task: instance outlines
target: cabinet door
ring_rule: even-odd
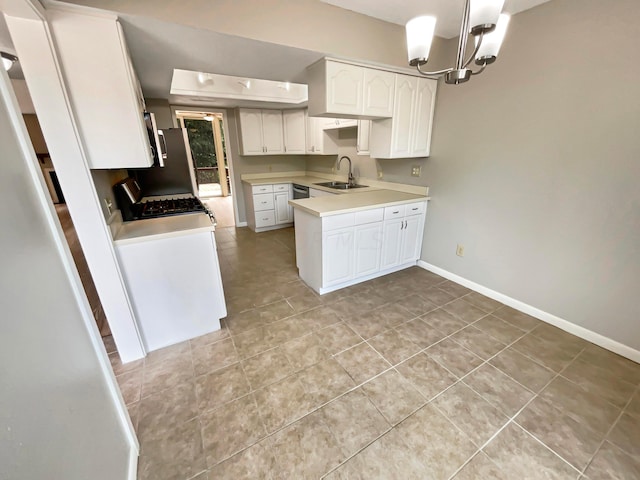
[[[280,154],[284,153],[283,131],[282,116],[282,112],[278,110],[262,110],[262,123],[263,141],[265,154]]]
[[[357,141],[356,148],[357,146],[357,155],[369,155],[370,151],[369,148],[369,144],[371,124],[371,120],[358,120]]]
[[[402,237],[404,230],[404,218],[396,218],[389,220],[385,220],[383,226],[382,248],[380,269],[383,270],[400,264],[400,258],[402,243]]]
[[[415,215],[404,218],[405,225],[403,230],[400,263],[402,264],[415,261],[419,258],[421,250],[423,215]]]
[[[391,157],[407,157],[411,156],[412,150],[412,127],[414,126],[413,113],[417,87],[417,78],[403,75],[396,75],[396,88],[394,102],[394,108],[393,127],[391,143]]]
[[[275,223],[280,224],[293,223],[293,216],[292,207],[289,206],[288,202],[291,198],[291,195],[289,191],[285,192],[274,193],[275,203]]]
[[[363,115],[367,115],[379,117],[392,117],[393,111],[395,84],[395,73],[366,68],[364,68],[364,94]]]
[[[241,146],[243,155],[264,155],[264,146],[262,130],[262,111],[257,109],[241,109],[239,112],[240,126]]]
[[[353,278],[354,274],[353,262],[354,242],[354,226],[349,228],[334,230],[323,234],[323,252],[322,256],[323,260],[323,278],[322,285],[325,287],[345,282]]]
[[[355,277],[374,274],[380,270],[380,256],[382,245],[382,236],[383,226],[382,222],[367,224],[355,226]]]
[[[306,151],[306,135],[305,110],[287,110],[282,112],[282,116],[284,133],[284,149],[286,154],[304,154]]]
[[[433,80],[419,78],[417,88],[413,119],[411,128],[412,132],[412,156],[428,156],[430,151],[430,145],[435,94],[437,82]]]
[[[362,67],[329,61],[326,66],[327,84],[327,111],[331,112],[356,115],[361,114],[363,105],[363,94],[364,70]]]
[[[306,129],[306,154],[314,154],[315,152],[317,136],[316,131],[318,130],[317,123],[318,119],[315,117],[308,117],[308,111],[305,111]]]

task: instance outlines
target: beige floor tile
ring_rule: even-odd
[[[138,470],[138,479],[143,480],[186,480],[206,470],[206,463],[202,445],[202,440],[200,424],[197,418],[188,422],[180,424],[168,431],[160,431],[155,435],[149,437],[142,442]]]
[[[143,398],[139,403],[138,418],[138,436],[142,441],[150,434],[155,435],[159,430],[169,432],[178,425],[197,417],[198,412],[194,381],[192,380]]]
[[[425,404],[426,400],[413,385],[395,370],[390,370],[368,382],[362,386],[362,390],[391,425],[396,425]]]
[[[620,413],[620,409],[602,398],[586,391],[577,385],[562,377],[556,377],[539,395],[548,401],[578,422],[586,425],[595,432],[603,436],[614,423]]]
[[[237,362],[239,358],[232,340],[229,338],[215,343],[192,349],[192,353],[195,375],[200,375],[214,371]]]
[[[150,365],[145,363],[142,390],[142,396],[144,397],[190,380],[194,378],[194,369],[193,362],[190,355],[183,358],[178,358],[164,362]]]
[[[476,448],[469,438],[451,423],[445,416],[430,405],[427,405],[395,427],[403,441],[407,446],[410,453],[423,459],[424,467],[423,478],[431,478],[446,479],[452,475],[475,453]]]
[[[387,303],[387,300],[381,297],[375,290],[368,287],[366,283],[355,285],[352,288],[359,290],[351,297],[351,301],[363,312],[375,309]]]
[[[354,317],[350,317],[345,320],[356,332],[366,339],[370,338],[407,321],[415,316],[404,308],[396,303],[390,303],[374,310],[360,314]]]
[[[447,280],[443,282],[436,285],[438,286],[436,287],[451,295],[458,298],[467,294],[471,292],[471,290],[463,286],[451,281]]]
[[[480,394],[483,398],[509,416],[512,416],[526,404],[535,394],[524,387],[502,372],[498,369],[489,364],[485,364],[469,375],[464,379],[464,383]]]
[[[296,313],[290,304],[285,300],[280,300],[273,303],[268,304],[258,308],[260,318],[263,323],[268,324],[278,321],[291,316]]]
[[[483,450],[489,458],[504,472],[509,479],[536,480],[543,478],[550,480],[575,480],[579,473],[550,450],[541,444],[515,424],[511,423]]]
[[[580,350],[586,346],[588,342],[576,336],[566,332],[552,325],[546,323],[542,323],[530,332],[531,334],[549,342],[569,347],[575,350]]]
[[[484,311],[470,303],[465,301],[464,297],[455,300],[442,306],[441,308],[467,323],[472,323],[487,315],[487,312]]]
[[[421,317],[421,319],[434,328],[446,335],[450,335],[459,330],[466,328],[467,324],[458,318],[443,309],[437,309]]]
[[[337,444],[346,458],[355,453],[388,430],[390,426],[364,393],[359,389],[346,394],[331,402],[318,411],[324,422],[330,429],[337,441]]]
[[[413,455],[408,449],[397,429],[393,429],[352,458],[330,474],[324,477],[328,480],[360,480],[383,479],[400,479],[404,480],[425,478],[425,466],[420,460],[421,456]]]
[[[500,351],[505,348],[506,345],[500,342],[493,337],[470,325],[462,330],[449,337],[457,343],[463,346],[481,358],[486,360],[492,357]]]
[[[300,315],[296,315],[274,323],[267,327],[268,343],[275,346],[303,336],[311,332],[312,330],[309,321]]]
[[[399,331],[392,329],[368,340],[368,343],[392,365],[400,363],[421,350],[421,347],[415,344]]]
[[[250,394],[215,410],[202,415],[200,421],[202,426],[203,444],[208,466],[212,467],[221,461],[257,442],[267,434],[259,414],[254,396]]]
[[[603,436],[595,433],[585,425],[576,421],[539,396],[532,402],[527,407],[515,420],[521,426],[568,462],[578,469],[583,470],[596,452],[603,440]]]
[[[484,479],[499,480],[512,480],[503,471],[482,452],[478,452],[453,478],[455,480],[480,480]]]
[[[356,384],[360,384],[368,380],[383,371],[389,368],[390,364],[373,349],[368,344],[363,342],[339,354],[335,358],[351,377]]]
[[[504,305],[500,302],[492,299],[481,294],[473,291],[466,295],[461,299],[488,313],[490,313],[502,307]]]
[[[441,342],[434,345],[426,350],[427,355],[435,360],[455,375],[461,377],[465,375],[475,368],[482,364],[483,360],[475,354],[454,341],[450,339],[446,339]]]
[[[286,378],[276,383],[265,387],[255,392],[256,401],[259,407],[259,411],[268,433],[271,433],[296,420],[302,417],[311,411],[314,403],[313,398],[305,389],[296,375]]]
[[[140,359],[136,360],[123,364],[120,359],[118,352],[114,352],[109,354],[109,358],[111,366],[115,375],[118,376],[124,373],[132,372],[137,370],[141,370],[144,365],[144,359]]]
[[[606,370],[614,377],[636,385],[640,384],[640,364],[634,362],[590,343],[580,355],[580,359],[597,365]]]
[[[325,348],[317,335],[313,333],[297,339],[292,340],[281,345],[281,349],[296,372],[297,371],[303,369],[327,359],[330,355]]]
[[[627,414],[623,414],[609,434],[608,440],[616,446],[640,461],[640,419]]]
[[[400,334],[422,348],[426,348],[443,339],[447,335],[432,327],[420,318],[415,319],[404,323],[395,328]]]
[[[300,382],[313,401],[314,407],[317,407],[329,401],[346,392],[356,385],[349,375],[343,368],[333,357],[299,372],[297,376]]]
[[[462,383],[458,383],[446,391],[433,401],[431,405],[435,406],[438,410],[447,416],[449,420],[457,426],[480,448],[488,440],[503,426],[507,423],[508,419],[503,413],[490,404],[479,395]]]
[[[489,315],[475,322],[473,326],[481,330],[495,338],[501,342],[506,344],[510,344],[525,334],[525,332],[502,320],[492,315]]]
[[[640,417],[640,391],[637,391],[635,395],[632,398],[628,406],[626,407],[625,412],[631,415],[638,417]]]
[[[249,392],[250,387],[240,364],[238,363],[233,365],[196,378],[196,393],[200,412],[205,412],[219,407],[223,404],[231,401]]]
[[[513,344],[512,348],[529,357],[535,360],[539,363],[556,372],[559,372],[567,366],[581,351],[582,347],[564,345],[550,342],[542,339],[531,334],[527,334]]]
[[[505,350],[489,361],[493,365],[527,388],[537,393],[555,376],[554,372],[519,353],[510,347]]]
[[[225,320],[231,334],[232,335],[236,335],[244,331],[250,330],[264,325],[264,322],[261,320],[259,311],[255,308],[250,310],[243,311],[240,313],[233,313],[229,311],[229,314]],[[229,302],[227,302],[227,308],[229,309]]]
[[[335,312],[341,320],[349,318],[363,313],[361,306],[356,303],[353,298],[353,295],[346,297],[342,298],[330,304],[331,307]]]
[[[421,296],[432,303],[438,306],[441,306],[454,300],[456,297],[436,287],[431,287],[427,289],[420,292],[420,296]]]
[[[293,318],[301,318],[312,330],[316,330],[324,328],[334,324],[340,322],[340,319],[336,312],[329,306],[321,306],[323,307],[318,307],[298,315]]]
[[[289,304],[293,309],[295,313],[299,313],[304,312],[317,307],[321,306],[323,302],[319,297],[310,291],[309,291],[302,294],[290,297],[287,300]]]
[[[117,353],[117,348],[115,344],[115,342],[112,335],[101,337],[107,353],[108,354]]]
[[[579,356],[575,361],[570,364],[562,373],[563,376],[576,383],[586,390],[602,397],[621,408],[625,406],[633,394],[636,387],[632,384],[613,375],[607,370],[602,368],[597,365],[581,360]]]
[[[456,377],[437,362],[425,354],[420,353],[396,367],[397,371],[405,377],[411,384],[415,386],[418,390],[428,401],[456,382]]]
[[[326,350],[332,355],[337,354],[363,341],[361,337],[354,332],[349,326],[342,322],[340,322],[319,330],[316,333]]]
[[[209,480],[236,479],[263,479],[268,480],[275,479],[275,461],[270,446],[270,439],[266,439],[244,450],[240,453],[217,465],[210,470]]]
[[[280,348],[279,347],[242,361],[242,366],[246,376],[252,389],[256,390],[264,386],[276,382],[293,373],[293,368]]]
[[[165,364],[170,364],[177,360],[191,360],[191,348],[190,343],[187,341],[174,345],[150,352],[149,352],[145,358],[145,367],[153,367]]]
[[[264,326],[253,329],[244,331],[233,336],[233,341],[239,358],[241,359],[253,356],[272,348],[272,343],[271,326]]]
[[[602,446],[585,472],[589,480],[628,480],[640,478],[640,460],[635,459],[607,441]]]
[[[142,368],[122,374],[116,377],[122,396],[126,405],[139,401],[141,397],[143,374]]]
[[[437,306],[428,300],[417,294],[413,294],[402,299],[402,306],[411,313],[415,316],[420,316],[425,314],[438,308]]]
[[[225,327],[221,327],[221,329],[195,338],[190,340],[191,347],[194,348],[205,346],[219,341],[228,338],[230,334],[228,329]]]
[[[133,427],[137,434],[138,433],[139,417],[139,403],[141,402],[135,402],[128,405],[127,406],[128,413]]]
[[[308,416],[279,432],[272,437],[270,445],[275,460],[276,478],[319,478],[335,467],[344,459],[335,439],[330,430],[321,419],[317,412]]]
[[[531,331],[543,322],[531,316],[507,306],[504,306],[493,312],[494,315],[503,320],[506,321],[516,327],[525,331]]]

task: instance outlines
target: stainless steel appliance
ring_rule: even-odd
[[[293,199],[298,199],[309,198],[309,187],[297,184],[293,184],[292,186],[293,192]]]
[[[144,119],[148,137],[154,166],[163,167],[167,157],[163,131],[158,130],[155,119],[155,114],[148,112],[143,112]]]

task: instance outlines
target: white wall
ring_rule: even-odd
[[[24,124],[16,131],[8,114],[7,97],[9,82],[5,72],[0,71],[0,218],[5,228],[0,228],[0,303],[2,307],[0,328],[0,478],[15,480],[48,479],[83,480],[88,478],[110,480],[127,478],[130,448],[112,396],[108,387],[108,378],[98,359],[102,355],[103,367],[107,365],[106,353],[94,351],[90,331],[95,342],[99,337],[86,298],[80,304],[77,295],[84,295],[77,273],[70,277],[65,269],[73,265],[68,247],[61,250],[59,241],[64,238],[51,203],[41,185],[37,189],[29,170],[40,173],[35,157],[25,158],[18,142],[20,137],[25,148],[31,149]],[[13,115],[21,122],[19,111]]]
[[[640,349],[639,308],[640,246],[640,65],[637,60],[640,41],[640,11],[637,0],[555,0],[513,17],[499,60],[484,73],[461,86],[440,85],[437,102],[431,157],[426,163],[426,177],[434,200],[430,201],[422,258],[427,262],[636,349]],[[455,256],[457,243],[465,245],[465,258]]]

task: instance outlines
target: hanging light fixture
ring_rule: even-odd
[[[0,52],[0,56],[2,59],[3,66],[6,71],[10,70],[14,63],[18,60],[16,56],[5,52]]]
[[[468,81],[472,75],[480,74],[487,66],[495,62],[506,32],[510,17],[506,14],[500,14],[505,0],[465,0],[455,66],[450,68],[430,72],[424,71],[420,68],[427,63],[435,29],[436,21],[435,17],[429,16],[419,16],[406,23],[407,46],[410,65],[416,67],[419,73],[431,78],[438,78],[444,76],[446,84],[459,84]],[[469,34],[474,36],[475,48],[472,54],[466,59],[466,49]],[[468,67],[473,60],[479,69],[474,71]]]

